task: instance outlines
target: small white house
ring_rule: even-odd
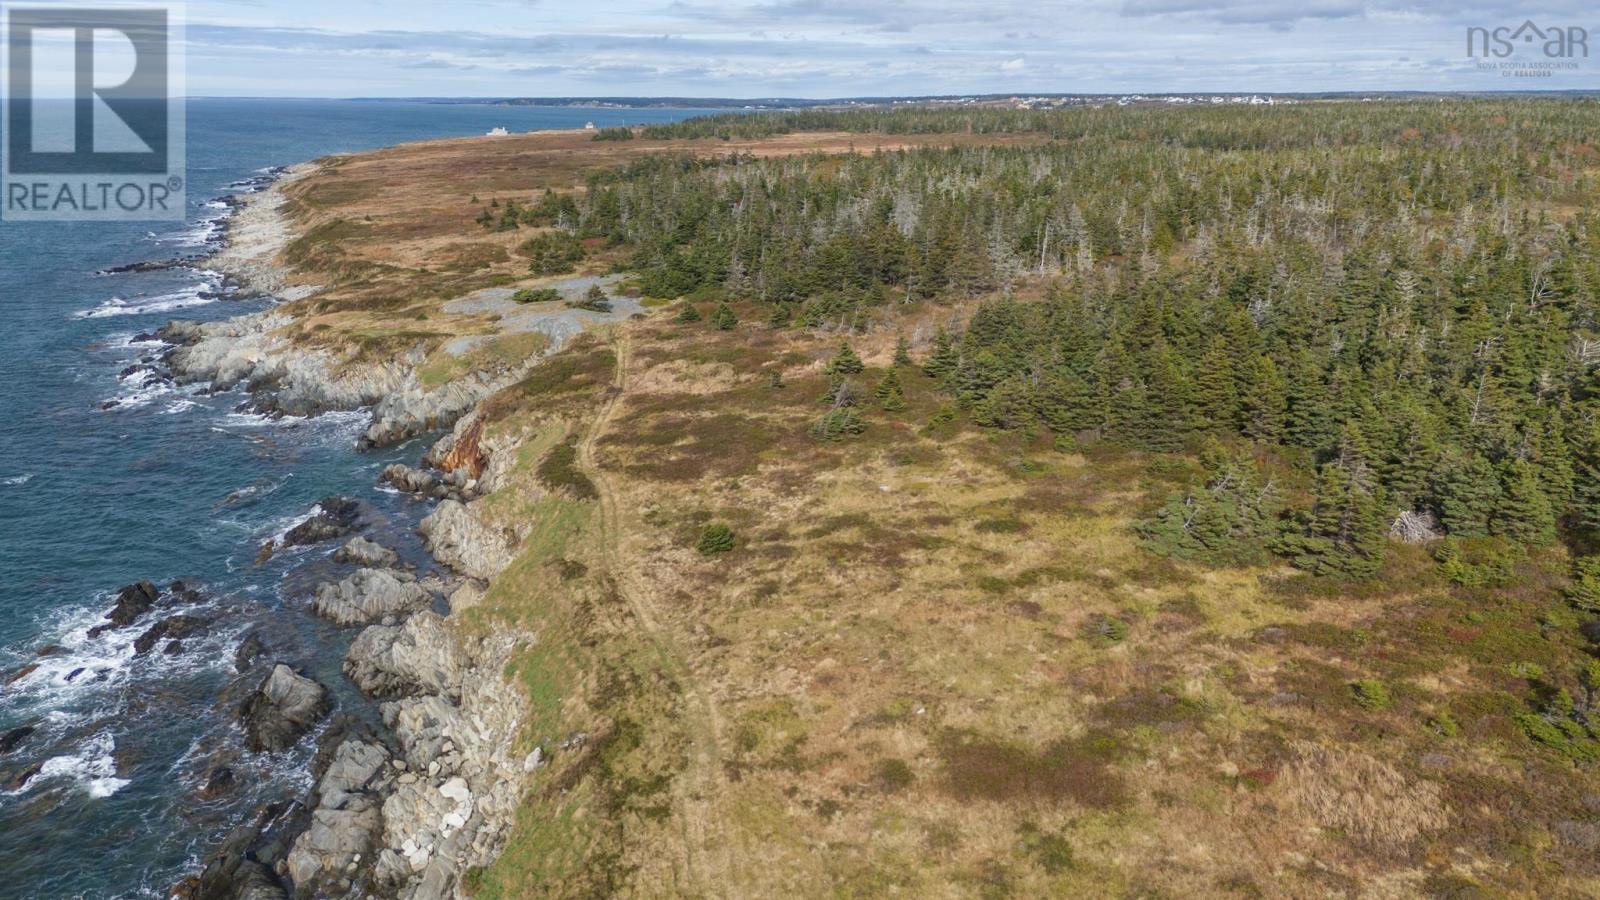
[[[504,127],[497,127],[486,133],[486,136],[494,137],[505,136],[509,136],[509,131]]]
[[[590,121],[585,124],[584,129],[590,131],[596,130],[596,126],[594,122]]]

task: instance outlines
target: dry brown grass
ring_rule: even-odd
[[[1390,765],[1360,750],[1298,742],[1295,746],[1295,759],[1285,770],[1279,784],[1287,800],[1323,828],[1338,830],[1369,850],[1392,854],[1405,853],[1424,834],[1445,828],[1452,820],[1438,784],[1409,778]]]

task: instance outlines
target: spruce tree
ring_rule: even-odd
[[[685,302],[675,320],[682,323],[692,323],[700,321],[702,317],[696,306],[692,303]]]
[[[1195,373],[1194,399],[1199,427],[1213,431],[1230,431],[1235,429],[1241,416],[1235,375],[1230,354],[1225,339],[1220,335],[1214,335]]]
[[[1316,499],[1303,533],[1287,543],[1297,566],[1315,574],[1366,579],[1377,572],[1383,561],[1388,528],[1381,492],[1363,488],[1351,467],[1335,462],[1324,465],[1319,472],[1316,487]]]
[[[1238,413],[1243,433],[1257,441],[1276,442],[1283,433],[1287,402],[1285,380],[1270,356],[1259,354],[1245,368],[1246,373],[1242,380],[1247,387],[1239,397]]]
[[[1575,435],[1572,441],[1573,505],[1577,523],[1591,529],[1600,529],[1600,403],[1590,402],[1581,407],[1581,418],[1573,429]]]
[[[861,373],[866,367],[847,342],[842,342],[836,355],[831,361],[826,370],[830,376],[839,377]]]
[[[952,376],[960,364],[960,355],[953,337],[945,328],[941,327],[935,336],[933,350],[923,367],[924,372],[934,379],[942,381]]]
[[[1434,504],[1441,523],[1451,535],[1459,537],[1480,537],[1489,534],[1489,522],[1500,501],[1500,483],[1492,465],[1479,454],[1467,453],[1448,457],[1441,466],[1432,489]]]
[[[1183,495],[1174,497],[1152,518],[1135,526],[1148,549],[1163,555],[1218,564],[1254,564],[1263,561],[1278,527],[1279,497],[1271,482],[1264,482],[1252,457],[1232,452],[1212,438],[1201,453],[1205,482]]]
[[[902,334],[897,337],[897,340],[892,364],[897,367],[909,367],[914,364],[910,354],[910,344],[906,337]]]
[[[1058,376],[1048,377],[1034,395],[1035,413],[1050,429],[1058,434],[1068,434],[1095,429],[1102,424],[1097,412],[1095,392],[1093,387],[1083,379],[1074,375]]]
[[[1522,543],[1542,546],[1553,542],[1556,537],[1554,512],[1533,466],[1525,460],[1513,459],[1501,466],[1500,477],[1502,492],[1492,514],[1491,529],[1493,533]]]
[[[902,384],[900,380],[896,369],[891,368],[875,389],[875,396],[883,410],[893,412],[900,411],[906,408]]]
[[[736,327],[738,320],[732,309],[724,302],[717,305],[710,319],[711,323],[717,330],[730,331]]]

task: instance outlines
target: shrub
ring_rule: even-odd
[[[598,492],[593,482],[577,465],[577,451],[573,438],[553,448],[540,463],[537,473],[539,480],[552,490],[562,492],[578,500],[591,500],[598,497]]]
[[[810,436],[817,440],[828,441],[840,441],[847,437],[859,435],[865,431],[865,424],[854,408],[844,406],[829,411],[814,422],[809,431]]]
[[[1440,574],[1448,580],[1466,587],[1488,587],[1506,584],[1514,577],[1516,567],[1526,556],[1524,547],[1503,538],[1450,538],[1440,543],[1433,553],[1439,563]]]
[[[1355,703],[1362,708],[1369,711],[1377,711],[1388,709],[1392,704],[1392,700],[1386,687],[1382,682],[1376,679],[1363,679],[1350,684],[1350,692]]]
[[[523,304],[556,301],[562,299],[559,291],[553,288],[539,288],[537,289],[521,289],[515,292],[511,298],[515,303]]]
[[[612,311],[612,305],[605,291],[599,284],[592,285],[581,300],[568,303],[573,308],[602,313],[608,313]]]
[[[1574,564],[1574,579],[1567,590],[1567,597],[1574,606],[1590,612],[1600,612],[1600,556],[1587,556],[1578,558]]]
[[[684,303],[678,315],[675,317],[676,321],[683,323],[692,323],[700,321],[702,317],[697,307],[691,303]]]
[[[732,552],[735,548],[735,538],[732,530],[728,525],[721,523],[713,523],[706,526],[702,531],[696,546],[697,551],[703,555],[710,556]]]
[[[711,323],[717,330],[730,331],[736,327],[738,319],[732,309],[725,303],[719,303],[711,316]]]
[[[530,260],[530,271],[540,275],[552,275],[570,273],[584,257],[584,250],[578,238],[570,233],[557,231],[541,234],[525,242],[518,248],[519,252]]]
[[[914,775],[906,762],[898,759],[883,759],[876,764],[874,774],[874,780],[879,788],[887,793],[894,793],[903,790],[911,785],[914,780]]]

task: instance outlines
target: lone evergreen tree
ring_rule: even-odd
[[[865,368],[864,364],[846,341],[840,345],[838,353],[830,363],[826,371],[830,375],[836,377],[846,376],[861,373]]]
[[[683,323],[692,323],[700,321],[702,317],[696,306],[692,303],[685,302],[676,318],[677,321]]]
[[[862,434],[865,430],[865,424],[856,410],[848,406],[842,406],[831,410],[814,422],[809,432],[812,437],[818,440],[834,442],[842,440],[847,437]]]
[[[569,304],[575,308],[596,312],[607,313],[612,310],[612,305],[607,295],[602,287],[597,284],[589,288],[582,300]]]
[[[732,552],[735,547],[735,539],[732,530],[728,525],[721,523],[713,523],[708,525],[703,529],[696,546],[698,552],[706,556],[711,556]]]
[[[717,305],[710,319],[711,323],[717,330],[730,331],[734,329],[738,323],[738,318],[730,307],[724,302]]]
[[[875,391],[875,395],[882,409],[892,412],[901,411],[906,408],[902,384],[900,380],[896,369],[891,368],[885,376],[879,383]]]
[[[910,354],[910,347],[909,340],[902,334],[897,337],[896,346],[893,359],[893,365],[897,367],[908,367],[914,364]]]

